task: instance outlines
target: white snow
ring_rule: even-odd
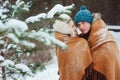
[[[114,37],[116,41],[119,48],[120,50],[120,32],[118,32],[110,31]],[[119,27],[120,27],[120,26],[119,25]]]
[[[7,17],[7,15],[2,13],[9,12],[9,10],[5,8],[4,10],[3,7],[0,7],[0,15],[1,19],[3,19]]]
[[[34,43],[26,41],[27,40],[23,40],[19,42],[21,43],[20,44],[30,48],[34,48],[36,45]]]
[[[53,59],[50,64],[46,65],[46,70],[45,70],[41,72],[37,72],[34,77],[27,77],[26,80],[58,80],[59,79],[58,72],[57,60],[55,55],[54,54]]]
[[[108,29],[120,30],[120,26],[110,25],[108,25]]]
[[[20,7],[22,7],[23,10],[25,10],[25,5],[24,7],[25,2],[21,0],[17,0],[15,3],[15,6],[14,4],[12,8],[14,8],[14,11],[12,13],[12,17],[16,16],[15,15],[15,14],[19,8]],[[26,9],[27,11],[27,7],[29,11],[29,8],[27,6]]]
[[[10,66],[14,66],[14,62],[10,60],[6,60],[0,64],[0,66],[4,66],[9,67]]]
[[[3,61],[4,61],[4,57],[0,56],[0,62]]]
[[[22,72],[31,72],[31,71],[25,64],[19,63],[21,64],[17,64],[16,63],[15,68],[22,70]]]
[[[14,29],[18,31],[23,32],[29,29],[28,28],[28,27],[26,23],[22,21],[15,19],[11,19],[6,23],[6,27],[10,30],[10,29]]]
[[[72,12],[68,9],[70,9],[74,7],[74,4],[73,4],[69,6],[64,6],[60,4],[55,5],[49,12],[48,11],[47,18],[53,18],[53,16],[57,13],[61,13],[62,12],[66,13],[70,13]]]
[[[19,39],[14,35],[16,34],[10,33],[6,36],[9,38],[15,42],[15,43],[19,43]]]
[[[4,31],[5,30],[5,26],[0,19],[0,31]]]
[[[40,21],[41,18],[44,18],[42,19],[46,18],[47,13],[46,15],[46,13],[42,13],[35,16],[32,16],[26,19],[25,22],[27,23],[31,22],[32,23],[39,21]]]
[[[72,11],[68,10],[74,7],[74,4],[73,4],[69,6],[64,6],[60,4],[55,5],[48,13],[41,13],[35,16],[30,17],[25,20],[26,23],[28,23],[32,22],[33,23],[37,21],[41,21],[39,20],[41,19],[44,18],[42,19],[49,18],[53,18],[56,13],[63,13],[61,12],[66,13],[72,13],[70,12]]]
[[[48,13],[48,18],[52,18],[57,12],[61,12],[65,10],[64,6],[59,4],[55,5]]]

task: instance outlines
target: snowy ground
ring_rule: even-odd
[[[34,78],[27,77],[27,79],[25,80],[58,80],[59,78],[58,74],[57,76],[58,69],[56,56],[54,54],[53,59],[50,64],[46,65],[46,70],[45,70],[42,72],[37,72]]]
[[[113,35],[116,41],[119,48],[120,50],[120,32],[116,32],[110,31]]]
[[[54,54],[53,59],[51,62],[51,64],[46,65],[46,70],[45,70],[42,72],[38,72],[35,76],[34,78],[29,78],[28,76],[27,80],[58,80],[59,78],[58,74],[57,76],[58,69],[56,56]],[[113,35],[114,36],[119,47],[120,49],[120,32],[116,32],[110,31]]]

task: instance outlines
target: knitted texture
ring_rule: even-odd
[[[85,7],[87,6],[81,6],[80,9],[75,16],[74,21],[76,25],[80,22],[87,22],[92,23],[93,19],[91,12]]]

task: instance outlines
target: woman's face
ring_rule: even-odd
[[[83,33],[81,34],[87,34],[89,31],[91,27],[91,24],[88,22],[79,22],[78,25],[79,30]]]
[[[72,32],[76,32],[76,26],[75,26],[73,21],[71,19],[69,23],[68,22],[69,28]]]

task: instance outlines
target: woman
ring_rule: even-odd
[[[60,14],[60,18],[62,15],[63,17],[68,19],[64,19],[56,20],[53,26],[53,27],[55,31],[55,37],[65,43],[66,43],[67,47],[67,49],[63,50],[57,46],[56,49],[56,53],[58,61],[58,65],[60,80],[82,80],[83,76],[85,73],[85,69],[91,64],[92,60],[91,61],[91,56],[89,48],[87,41],[84,38],[78,37],[77,38],[75,33],[71,33],[74,32],[75,32],[76,27],[74,26],[74,22],[72,20],[68,15],[64,14],[62,14],[61,16]],[[75,34],[75,35],[71,35],[74,34]]]
[[[99,15],[99,17],[93,21],[93,16],[92,16],[90,11],[84,6],[82,6],[75,16],[75,20],[74,21],[76,25],[82,33],[82,37],[83,37],[88,41],[91,52],[92,59],[92,63],[86,70],[86,79],[89,80],[120,80],[120,72],[119,55],[119,50],[114,38],[113,37],[108,30],[106,25],[103,20],[102,20]]]

